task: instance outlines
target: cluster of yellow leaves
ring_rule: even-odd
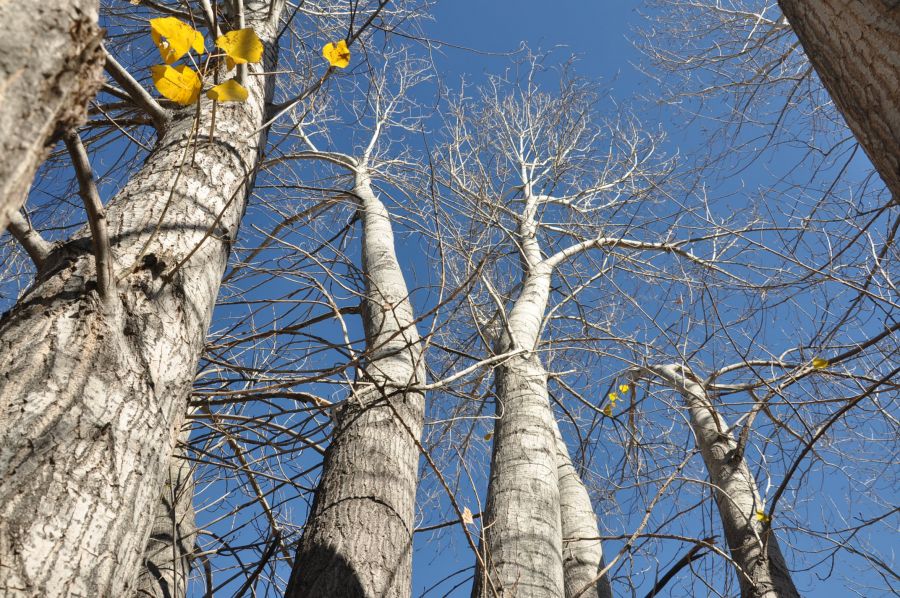
[[[202,87],[201,78],[195,70],[186,65],[174,67],[169,66],[193,50],[200,56],[206,51],[202,34],[189,25],[174,17],[165,17],[150,20],[151,36],[165,64],[152,67],[151,71],[154,83],[161,95],[183,106],[196,102]],[[264,47],[253,29],[247,28],[229,32],[217,38],[215,45],[224,52],[228,71],[238,64],[255,63],[261,61]],[[233,78],[208,90],[206,96],[220,102],[244,102],[248,96],[248,91]]]
[[[616,403],[620,398],[619,392],[623,395],[627,394],[630,390],[630,386],[627,384],[619,384],[618,389],[619,393],[613,392],[608,395],[609,401],[602,411],[607,416],[612,416],[613,410],[616,406]]]
[[[191,49],[202,55],[205,49],[203,36],[190,26],[174,17],[152,19],[150,23],[152,39],[157,46],[164,62],[169,65],[180,59]]]
[[[329,43],[324,46],[322,52],[323,56],[329,63],[332,67],[345,68],[349,65],[351,56],[349,48],[345,40],[341,40],[336,43]]]
[[[226,53],[226,65],[229,70],[233,69],[236,64],[256,63],[261,61],[264,49],[262,44],[258,37],[252,29],[243,29],[229,32],[221,36],[216,40],[215,45]]]

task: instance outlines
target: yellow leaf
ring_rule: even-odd
[[[757,510],[756,512],[756,516],[757,520],[762,522],[764,523],[768,523],[771,521],[771,517],[761,510]]]
[[[224,51],[227,57],[227,66],[230,71],[237,64],[256,63],[261,61],[264,49],[261,41],[255,31],[251,28],[247,28],[229,32],[217,38],[215,45]]]
[[[484,439],[485,441],[489,441],[491,440],[493,436],[493,432],[489,432],[484,435]]]
[[[221,102],[243,102],[247,100],[248,96],[248,91],[233,78],[208,90],[206,94],[208,98]]]
[[[201,81],[196,72],[186,65],[175,67],[164,65],[156,65],[151,68],[152,75],[154,83],[161,95],[181,105],[186,106],[196,102],[201,88]]]
[[[164,17],[150,20],[152,38],[159,50],[163,60],[167,64],[172,64],[183,56],[192,48],[199,54],[203,54],[205,49],[203,35],[189,25],[174,17]]]
[[[608,395],[609,396],[609,400],[614,403],[614,402],[618,400],[619,398],[618,394],[614,392],[613,392]]]
[[[624,394],[629,392],[630,388],[631,387],[627,384],[623,384],[619,386],[619,391]]]
[[[603,412],[606,416],[611,417],[612,415],[612,404],[608,404],[604,407]]]
[[[812,360],[812,366],[816,369],[823,369],[829,366],[829,361],[826,359],[817,357]]]
[[[465,507],[462,514],[462,520],[466,525],[470,525],[474,523],[473,515],[469,508]]]
[[[322,52],[323,56],[333,67],[344,68],[349,65],[351,55],[349,49],[345,40],[341,40],[336,43],[329,43],[324,46]]]

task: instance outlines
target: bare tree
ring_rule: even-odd
[[[583,486],[560,439],[548,392],[548,374],[540,357],[547,318],[556,308],[551,309],[552,280],[563,266],[590,250],[621,247],[636,250],[679,251],[676,246],[605,236],[602,216],[644,196],[651,181],[665,173],[665,166],[651,167],[654,141],[627,122],[601,127],[594,122],[596,96],[586,84],[563,74],[558,97],[541,91],[537,80],[543,71],[538,58],[530,57],[524,67],[525,74],[507,84],[497,77],[481,95],[479,107],[470,109],[462,97],[455,106],[448,124],[449,148],[442,160],[447,169],[445,185],[465,203],[473,236],[462,243],[469,257],[497,242],[499,252],[511,251],[518,259],[505,265],[522,278],[511,287],[486,274],[482,291],[489,303],[472,306],[481,319],[476,325],[486,349],[508,358],[494,367],[496,408],[489,484],[483,518],[483,565],[479,566],[472,595],[515,594],[541,596],[575,595],[589,580],[594,592],[609,594],[608,583],[594,579],[602,556],[597,538],[596,519]]]
[[[5,231],[10,221],[24,204],[35,173],[62,132],[74,128],[85,120],[87,103],[94,97],[102,82],[103,53],[101,44],[102,33],[98,26],[98,0],[53,0],[48,2],[4,3],[0,6],[0,151],[0,235]]]
[[[303,136],[309,149],[298,157],[327,160],[347,170],[352,178],[352,189],[348,194],[356,204],[362,232],[360,270],[366,284],[360,312],[366,340],[361,364],[349,397],[335,408],[335,421],[314,502],[305,526],[286,595],[293,597],[316,596],[408,596],[411,590],[412,561],[412,538],[421,436],[425,409],[424,393],[414,388],[425,381],[424,360],[409,290],[397,258],[391,215],[373,187],[373,178],[378,177],[377,151],[380,136],[397,123],[395,114],[413,85],[422,78],[421,71],[408,62],[388,67],[401,69],[396,90],[390,90],[383,77],[376,76],[368,101],[372,111],[372,136],[359,156],[319,150],[309,137]]]
[[[690,422],[713,487],[722,523],[741,587],[741,596],[748,598],[798,598],[799,594],[794,585],[774,532],[767,523],[768,516],[761,501],[756,482],[743,457],[744,445],[739,445],[728,425],[719,414],[696,376],[684,365],[647,366],[645,373],[658,378],[682,395],[690,415]]]

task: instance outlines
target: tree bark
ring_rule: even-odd
[[[881,176],[896,201],[900,200],[900,104],[897,99],[900,95],[900,3],[889,0],[778,0],[781,8],[801,42],[807,55],[852,131]]]
[[[196,539],[195,511],[193,506],[194,484],[191,463],[183,458],[183,450],[176,450],[169,467],[168,477],[156,506],[155,519],[143,558],[143,565],[139,573],[135,594],[136,598],[186,598]],[[182,439],[187,440],[186,433]]]
[[[259,130],[272,83],[266,76],[248,77],[249,101],[218,106],[214,141],[208,141],[210,101],[201,101],[199,131],[194,131],[195,107],[176,111],[160,142],[142,167],[106,207],[117,276],[117,296],[103,304],[96,291],[94,260],[86,229],[48,258],[41,279],[0,322],[0,417],[4,430],[0,453],[0,596],[121,596],[131,594],[154,519],[154,506],[164,484],[231,243],[235,237],[266,135]],[[275,71],[274,25],[268,18],[269,2],[245,1],[248,25],[255,28],[267,47],[264,63],[250,68]]]
[[[103,53],[101,44],[102,33],[98,26],[98,0],[46,0],[39,2],[0,2],[0,129],[0,235],[6,230],[11,216],[24,204],[34,175],[61,132],[81,124],[86,118],[86,103],[94,97],[102,82]]]
[[[557,451],[557,461],[563,548],[563,564],[565,591],[567,597],[572,596],[594,580],[603,566],[603,555],[596,515],[588,493],[578,473],[573,466],[568,450],[559,430],[558,424],[554,423]],[[612,598],[611,584],[608,575],[604,575],[595,585],[593,589],[583,594],[584,598]]]
[[[363,314],[367,359],[357,384],[337,415],[334,433],[326,454],[322,476],[298,552],[286,594],[288,598],[330,596],[380,598],[407,598],[411,592],[411,554],[419,455],[417,444],[422,432],[424,415],[424,395],[407,388],[425,381],[420,342],[408,290],[396,256],[391,221],[386,208],[373,191],[367,174],[358,172],[354,189],[363,223],[362,262],[366,285]]]
[[[551,598],[564,596],[562,541],[556,443],[554,432],[555,423],[549,401],[546,372],[535,352],[510,359],[495,369],[496,411],[491,467],[484,519],[483,551],[487,569],[477,571],[472,596],[491,596],[490,587],[495,588],[503,596]],[[504,334],[499,346],[500,353],[520,348],[532,351],[535,347],[548,300],[551,275],[549,267],[537,265],[530,268],[523,289],[509,316],[509,334]]]
[[[688,368],[678,365],[666,365],[646,368],[651,373],[681,394],[689,411],[691,424],[713,486],[727,542],[733,559],[737,566],[742,598],[799,598],[773,530],[758,520],[757,513],[763,509],[755,480],[745,460],[735,452],[737,444],[726,423],[716,410],[700,383]]]

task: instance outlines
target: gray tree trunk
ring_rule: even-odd
[[[801,42],[808,57],[856,137],[897,201],[900,201],[900,76],[900,3],[895,0],[778,0],[781,8]]]
[[[359,172],[354,189],[363,223],[362,264],[366,281],[363,320],[366,336],[367,361],[351,395],[338,413],[313,506],[304,531],[286,594],[288,598],[336,596],[378,598],[407,598],[411,592],[411,558],[419,453],[416,443],[422,433],[424,413],[424,394],[405,389],[425,381],[419,338],[405,280],[396,257],[390,215],[373,191],[367,174]]]
[[[0,235],[6,230],[11,216],[24,204],[35,172],[43,161],[61,131],[81,124],[86,118],[86,103],[94,97],[102,82],[103,53],[101,44],[102,33],[98,26],[98,0],[50,0],[26,2],[10,1],[0,1]]]
[[[578,473],[573,466],[569,453],[558,427],[554,421],[554,429],[557,446],[557,461],[563,547],[563,562],[565,593],[567,597],[572,596],[594,580],[603,566],[603,555],[596,515],[588,493]],[[587,598],[612,598],[612,592],[608,574],[595,583],[593,589],[581,595]]]
[[[249,98],[246,103],[219,105],[214,141],[208,141],[210,102],[202,102],[199,136],[192,132],[195,108],[177,110],[158,145],[142,167],[106,207],[118,281],[115,296],[104,305],[96,292],[94,260],[86,230],[47,260],[41,279],[0,322],[0,420],[4,425],[0,455],[0,596],[123,596],[131,594],[154,519],[154,506],[163,488],[232,239],[236,236],[265,135],[259,132],[272,82],[263,76],[248,77]],[[270,44],[276,30],[267,18],[268,2],[245,1],[247,21],[267,44],[265,63],[250,68],[274,71],[276,51]]]
[[[183,458],[183,451],[179,449],[173,457],[162,493],[157,503],[154,523],[143,557],[143,565],[139,573],[134,596],[138,598],[186,598],[196,538],[195,511],[193,505],[194,484],[191,463]],[[188,440],[183,434],[183,440]]]
[[[651,373],[682,394],[689,411],[691,424],[712,485],[715,489],[715,496],[732,559],[739,568],[738,574],[742,598],[799,598],[773,530],[757,519],[757,513],[762,507],[756,482],[744,458],[735,454],[737,444],[725,421],[718,413],[701,385],[689,369],[679,365],[665,365],[646,368]]]
[[[510,359],[495,369],[497,416],[495,423],[491,467],[484,519],[483,552],[487,570],[477,570],[472,596],[492,596],[495,589],[501,596],[552,598],[564,596],[563,554],[554,416],[550,407],[546,372],[537,354],[533,352]],[[523,289],[508,318],[510,331],[499,344],[500,353],[516,348],[534,350],[548,301],[551,276],[550,268],[539,264],[529,268]]]

